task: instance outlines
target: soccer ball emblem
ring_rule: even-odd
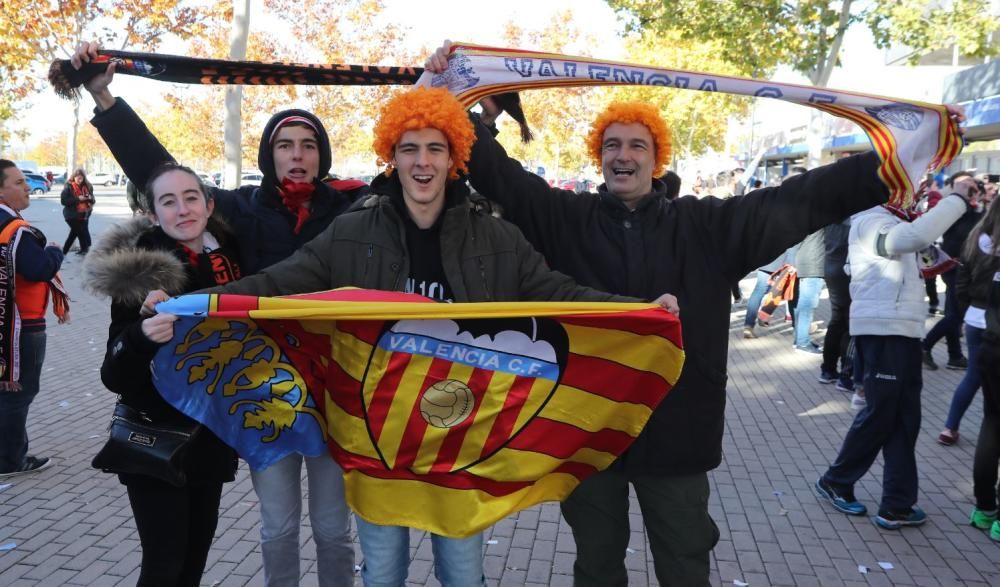
[[[439,428],[450,428],[461,423],[471,414],[475,401],[473,393],[465,383],[455,380],[444,380],[433,384],[424,391],[420,399],[420,407],[421,415],[429,425]]]

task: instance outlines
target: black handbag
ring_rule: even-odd
[[[145,414],[118,401],[109,428],[109,439],[92,461],[92,467],[110,473],[147,476],[159,479],[178,487],[184,486],[187,480],[184,466],[192,441],[202,425],[195,423],[186,426],[175,424],[156,424]]]

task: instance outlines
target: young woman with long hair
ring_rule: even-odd
[[[89,232],[89,219],[92,212],[95,200],[93,187],[86,177],[85,171],[82,168],[75,170],[61,193],[61,202],[63,206],[63,216],[70,230],[63,247],[63,255],[68,254],[73,243],[78,237],[80,244],[79,254],[84,255],[88,252],[91,245],[91,236]]]
[[[101,376],[107,388],[120,395],[120,401],[161,427],[192,427],[194,423],[162,398],[152,382],[149,364],[161,344],[169,341],[174,317],[163,315],[142,318],[139,311],[148,290],[159,289],[177,295],[239,279],[240,273],[235,238],[212,216],[214,202],[192,169],[168,162],[153,171],[144,191],[149,217],[138,217],[108,231],[89,256],[83,268],[86,282],[93,290],[111,297],[111,326]],[[126,486],[142,548],[142,560],[138,585],[175,586],[199,586],[218,519],[218,511],[223,483],[233,481],[237,465],[236,453],[207,428],[200,427],[193,437],[184,466],[187,480],[181,488],[153,476],[119,473],[119,480]]]

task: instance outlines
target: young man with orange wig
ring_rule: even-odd
[[[465,168],[476,135],[464,109],[445,89],[419,89],[397,95],[384,106],[375,127],[374,151],[388,169],[371,183],[371,194],[360,209],[339,216],[327,230],[286,260],[266,268],[257,274],[210,291],[216,292],[269,296],[321,291],[347,286],[417,293],[444,302],[516,301],[523,300],[637,301],[578,286],[571,278],[550,269],[514,226],[489,214],[487,207],[471,200],[467,184],[456,179]],[[404,585],[409,562],[409,528],[374,524],[358,517],[358,532],[365,561],[361,574],[367,586]],[[432,535],[436,577],[444,587],[484,584],[481,534],[462,539]],[[670,310],[677,310],[672,296],[663,295],[656,300]]]
[[[669,291],[678,295],[687,361],[679,381],[655,411],[640,437],[612,467],[585,480],[563,504],[562,511],[573,530],[577,548],[574,585],[627,585],[624,559],[629,541],[628,484],[633,484],[642,511],[657,577],[661,585],[709,585],[710,553],[720,533],[708,512],[709,484],[707,473],[721,464],[732,284],[818,229],[888,200],[888,192],[875,173],[880,162],[873,152],[853,156],[795,177],[778,187],[760,189],[739,198],[684,197],[669,201],[659,176],[670,157],[670,131],[655,107],[642,103],[612,103],[596,120],[587,141],[594,164],[602,170],[605,182],[594,195],[557,190],[510,158],[494,137],[493,123],[501,111],[487,98],[469,165],[471,185],[481,194],[502,204],[506,218],[516,225],[553,268],[573,276],[579,283],[618,294],[646,298],[654,291]],[[426,69],[439,74],[448,67],[448,42],[426,61]],[[736,491],[755,493],[752,481],[747,480]]]

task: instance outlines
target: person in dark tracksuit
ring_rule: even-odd
[[[815,484],[816,491],[839,511],[851,515],[864,515],[868,510],[854,495],[854,484],[868,471],[881,451],[884,458],[883,492],[875,524],[887,529],[919,525],[926,521],[926,514],[916,505],[918,489],[915,443],[920,430],[922,381],[920,342],[925,320],[924,285],[918,266],[916,253],[929,245],[968,210],[975,184],[969,179],[956,182],[952,194],[942,200],[935,208],[913,220],[914,212],[886,205],[872,208],[853,217],[848,240],[848,261],[851,278],[850,330],[863,363],[863,386],[867,404],[857,415],[834,462]]]

